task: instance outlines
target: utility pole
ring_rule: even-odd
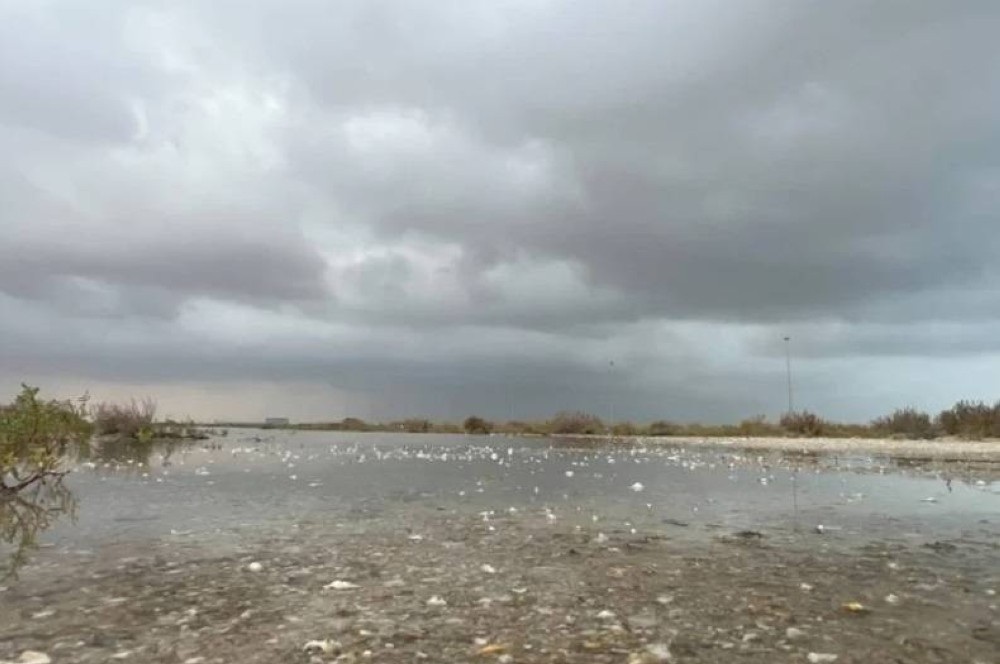
[[[790,337],[786,335],[783,339],[785,343],[786,365],[787,386],[788,400],[788,415],[792,415],[794,413],[792,380],[790,354]]]

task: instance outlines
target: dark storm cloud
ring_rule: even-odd
[[[790,330],[804,363],[872,356],[913,359],[994,356],[1000,200],[1000,83],[997,3],[909,1],[812,3],[643,0],[622,4],[583,0],[283,2],[211,2],[6,3],[0,13],[0,295],[21,326],[0,330],[20,356],[17,372],[35,366],[133,380],[270,378],[364,382],[371,389],[419,393],[429,383],[456,404],[495,399],[500,386],[520,385],[542,409],[581,400],[603,409],[602,380],[615,385],[637,413],[650,413],[667,399],[692,412],[726,415],[766,406],[757,395],[780,384],[780,337]],[[612,356],[631,373],[603,376]],[[816,374],[817,391],[832,391],[830,374]],[[72,331],[76,344],[40,330]]]
[[[313,3],[296,3],[283,20],[315,39],[272,39],[276,61],[293,68],[314,99],[337,115],[379,108],[424,111],[431,131],[457,131],[472,145],[464,151],[442,146],[421,155],[390,155],[389,173],[373,177],[340,160],[343,142],[313,135],[301,166],[348,203],[353,213],[386,234],[413,229],[461,243],[487,266],[522,248],[581,262],[594,283],[628,291],[650,313],[671,316],[774,320],[829,314],[849,315],[856,305],[939,287],[975,285],[997,248],[994,214],[969,209],[970,186],[982,177],[996,178],[998,137],[993,111],[1000,102],[1000,73],[985,64],[998,56],[991,34],[1000,12],[990,3],[764,3],[742,7],[653,2],[631,3],[627,10],[598,3],[551,3],[499,18],[444,5],[436,13],[392,2],[356,5],[344,16],[322,15]],[[553,173],[547,188],[520,200],[506,192],[490,165],[532,142],[545,146]],[[666,39],[681,29],[689,29],[686,42]]]

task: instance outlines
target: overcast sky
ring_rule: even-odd
[[[908,403],[935,411],[960,398],[997,399],[1000,390],[1000,4],[992,0],[769,1],[689,0],[211,0],[0,0],[0,388],[9,396],[26,380],[59,397],[88,390],[97,398],[153,395],[166,415],[201,418],[434,416],[542,417],[567,407],[633,419],[730,420],[786,408],[783,336],[790,335],[797,407],[860,421]]]

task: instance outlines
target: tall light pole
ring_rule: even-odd
[[[608,390],[609,388],[610,411],[610,420],[609,425],[613,430],[615,418],[614,390],[612,373],[614,368],[614,361],[610,359],[609,364],[608,373],[609,383]]]
[[[783,339],[785,343],[786,365],[787,386],[788,400],[788,414],[791,415],[794,413],[792,380],[790,356],[790,336],[785,336]]]

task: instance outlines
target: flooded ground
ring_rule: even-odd
[[[65,484],[71,495],[48,495],[37,550],[25,552],[16,577],[0,582],[0,661],[104,662],[115,661],[199,663],[371,661],[630,662],[996,662],[1000,660],[1000,484],[994,464],[964,463],[721,448],[484,437],[244,431],[190,446],[105,451],[81,463]]]

